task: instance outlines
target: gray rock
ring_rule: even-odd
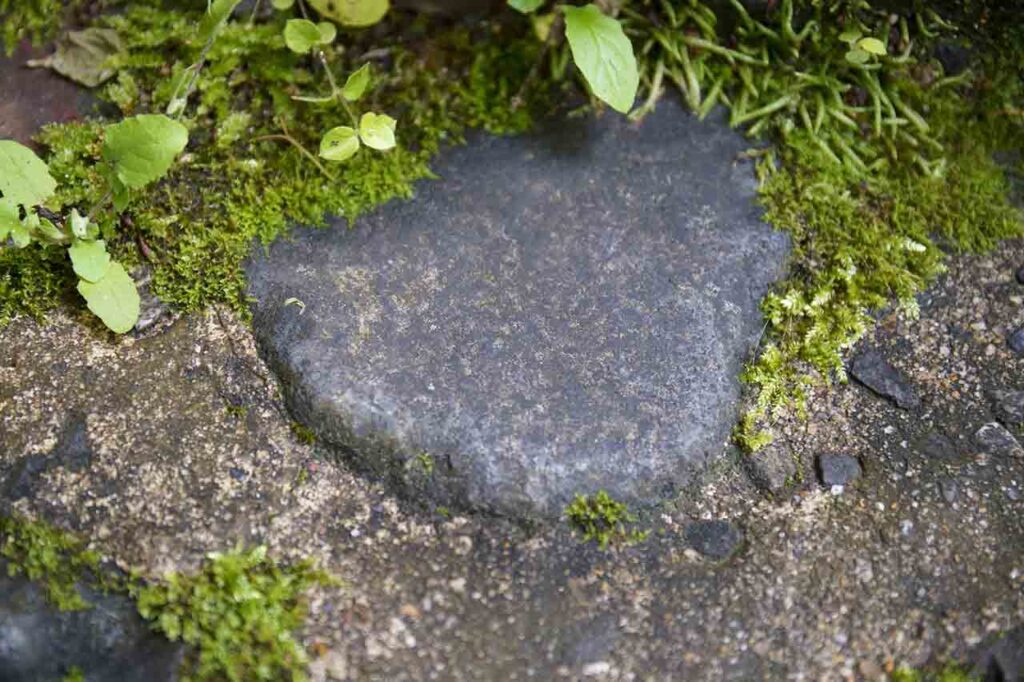
[[[999,423],[993,422],[982,426],[974,435],[974,442],[988,455],[1000,457],[1024,457],[1024,449],[1014,436]]]
[[[776,495],[783,491],[795,481],[798,472],[797,461],[790,448],[777,441],[760,450],[743,458],[743,467],[751,481],[763,492],[772,495]]]
[[[695,550],[706,557],[716,560],[724,560],[733,554],[739,547],[743,540],[743,533],[739,528],[730,522],[723,520],[703,520],[690,524],[685,531],[685,541]]]
[[[983,649],[978,656],[973,672],[977,677],[985,682],[1024,682],[1024,626],[1019,626],[1001,635],[993,644]]]
[[[1009,335],[1007,342],[1011,350],[1020,355],[1024,355],[1024,324]]]
[[[1024,391],[1000,391],[992,391],[992,397],[994,401],[997,415],[1004,424],[1009,427],[1015,427],[1024,425]]]
[[[760,220],[750,168],[735,160],[748,143],[721,122],[700,123],[667,100],[639,126],[615,115],[559,123],[534,136],[511,138],[480,137],[443,155],[436,169],[443,181],[420,184],[415,201],[389,204],[350,228],[341,221],[328,230],[303,230],[255,255],[248,268],[254,305],[254,330],[271,365],[282,379],[293,415],[360,468],[438,502],[518,516],[557,516],[577,492],[603,489],[622,501],[655,503],[722,454],[738,410],[738,375],[763,326],[757,303],[783,268],[789,242]]]
[[[850,364],[850,373],[860,382],[878,395],[891,399],[900,407],[906,409],[917,407],[920,403],[917,393],[901,374],[877,350],[867,349],[854,357]]]
[[[79,588],[83,596],[94,607],[88,610],[61,612],[47,602],[41,589],[27,580],[7,577],[4,570],[0,575],[0,678],[6,682],[35,682],[41,680],[60,680],[74,665],[81,669],[86,680],[117,680],[121,682],[158,682],[176,680],[183,649],[154,633],[138,614],[132,601],[121,595],[103,595],[83,586]]]
[[[819,477],[822,483],[827,486],[845,486],[861,477],[862,467],[856,458],[848,455],[838,454],[823,454],[818,457],[817,464]]]

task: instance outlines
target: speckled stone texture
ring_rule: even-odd
[[[736,159],[748,144],[720,122],[700,123],[668,100],[639,126],[613,115],[555,123],[535,136],[512,138],[480,137],[444,155],[437,167],[441,180],[419,184],[414,201],[392,203],[348,229],[343,220],[326,230],[302,230],[249,265],[257,338],[286,387],[294,415],[325,441],[341,448],[357,464],[410,488],[412,478],[434,501],[515,516],[556,516],[573,495],[603,489],[624,500],[655,502],[720,455],[735,421],[740,388],[737,376],[763,328],[757,303],[784,268],[788,241],[760,220],[751,168]]]

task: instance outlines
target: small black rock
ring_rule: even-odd
[[[826,454],[818,456],[818,471],[821,482],[827,486],[844,486],[858,479],[862,473],[862,468],[857,459],[849,455],[835,454]]]
[[[1024,265],[1016,271],[1016,279],[1018,283],[1024,285]]]
[[[901,408],[907,409],[916,407],[920,404],[920,400],[912,386],[905,379],[877,350],[868,349],[855,356],[850,364],[850,373],[860,382],[878,395],[891,399]]]
[[[1024,355],[1024,324],[1013,332],[1012,332],[1008,338],[1008,345],[1014,352],[1020,355]]]
[[[709,520],[707,521],[699,521],[689,525],[685,532],[686,542],[695,550],[706,557],[716,560],[726,559],[736,551],[743,539],[743,533],[739,528],[730,522],[722,520]]]
[[[1024,680],[1024,625],[1020,625],[999,636],[994,643],[982,650],[979,656],[973,672],[981,679],[988,681],[995,680],[1010,682]]]

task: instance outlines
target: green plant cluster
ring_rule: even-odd
[[[762,304],[769,326],[759,355],[744,374],[757,397],[737,428],[737,441],[753,451],[770,441],[773,419],[789,408],[803,409],[809,387],[845,377],[842,354],[872,326],[872,314],[894,303],[914,310],[914,296],[942,270],[943,250],[977,250],[991,247],[997,240],[1023,235],[1021,214],[1009,204],[1005,170],[991,161],[994,150],[1024,141],[1020,117],[999,113],[1020,111],[1023,58],[1019,41],[1005,35],[979,54],[973,71],[947,75],[932,55],[937,39],[963,39],[952,24],[925,2],[905,13],[877,10],[865,0],[782,0],[762,17],[753,17],[739,0],[730,0],[731,12],[716,12],[699,0],[640,0],[624,7],[628,32],[640,46],[638,52],[648,99],[638,114],[654,106],[666,84],[672,84],[701,118],[720,105],[728,110],[730,123],[773,145],[758,151],[765,219],[792,235],[794,248],[790,275]]]
[[[10,517],[0,517],[0,555],[6,563],[8,576],[24,576],[43,585],[48,601],[61,610],[82,610],[90,607],[81,595],[76,584],[83,579],[94,581],[99,577],[99,555],[85,548],[85,543],[47,524]]]
[[[648,533],[634,528],[627,528],[628,524],[636,523],[637,519],[628,509],[627,505],[614,499],[603,489],[592,495],[577,495],[565,510],[565,516],[571,528],[582,535],[584,541],[596,541],[603,551],[613,544],[626,545],[641,541],[646,538]]]
[[[62,27],[66,25],[68,17],[73,15],[87,4],[87,0],[0,0],[0,39],[7,55],[12,54],[21,40],[29,40],[36,45],[54,38]]]
[[[305,596],[314,586],[336,584],[333,579],[307,562],[285,568],[268,558],[265,547],[258,547],[245,551],[239,549],[226,553],[212,553],[197,574],[173,574],[160,581],[134,585],[130,591],[142,616],[153,621],[154,627],[171,640],[180,640],[192,646],[193,652],[184,669],[184,680],[229,680],[236,682],[259,680],[306,680],[307,654],[294,633],[303,624],[307,609]]]
[[[98,93],[128,116],[168,109],[184,74],[195,72],[194,89],[181,119],[189,130],[190,146],[164,179],[147,190],[119,220],[97,221],[112,257],[131,270],[145,265],[153,270],[153,290],[162,300],[186,311],[225,302],[244,314],[247,309],[242,265],[255,242],[268,243],[295,224],[322,225],[328,213],[352,219],[391,198],[411,196],[414,181],[432,176],[428,163],[443,143],[458,143],[467,127],[483,127],[500,133],[522,131],[549,101],[542,81],[523,88],[542,48],[523,27],[485,24],[434,29],[422,19],[402,18],[401,41],[391,41],[383,51],[366,34],[346,32],[333,43],[318,46],[335,72],[355,74],[364,64],[371,83],[363,97],[368,111],[387,111],[402,123],[395,148],[384,154],[357,154],[328,176],[301,150],[318,149],[324,133],[350,117],[343,96],[313,104],[296,100],[329,87],[319,58],[287,49],[284,36],[287,14],[279,12],[266,19],[238,15],[223,26],[215,42],[208,46],[197,29],[205,10],[168,9],[155,1],[132,3],[122,13],[101,18],[96,27],[117,31],[124,49],[106,62],[115,74]],[[63,206],[91,206],[103,196],[101,122],[92,120],[47,126],[38,137],[51,173],[59,182],[55,199]],[[0,249],[0,325],[18,313],[40,314],[59,303],[73,277],[52,249],[33,246],[23,250]],[[518,95],[521,106],[508,105]]]

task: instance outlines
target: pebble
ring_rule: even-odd
[[[1008,345],[1014,352],[1020,355],[1024,355],[1024,324],[1015,330],[1008,338]]]
[[[696,522],[688,526],[685,532],[685,539],[691,547],[704,556],[716,560],[723,560],[733,554],[743,540],[743,532],[732,523],[722,520],[707,520]]]
[[[1024,285],[1024,265],[1016,271],[1016,279],[1018,283]]]
[[[959,484],[955,479],[949,478],[944,478],[939,481],[938,486],[943,499],[949,504],[953,504],[959,496]]]
[[[861,477],[862,468],[857,459],[849,455],[835,454],[826,454],[818,456],[818,471],[821,482],[828,487],[839,486],[845,486]]]
[[[850,372],[856,379],[878,395],[888,398],[894,401],[898,407],[905,409],[916,407],[921,403],[917,393],[900,372],[893,367],[877,350],[868,349],[855,356],[850,364]]]

